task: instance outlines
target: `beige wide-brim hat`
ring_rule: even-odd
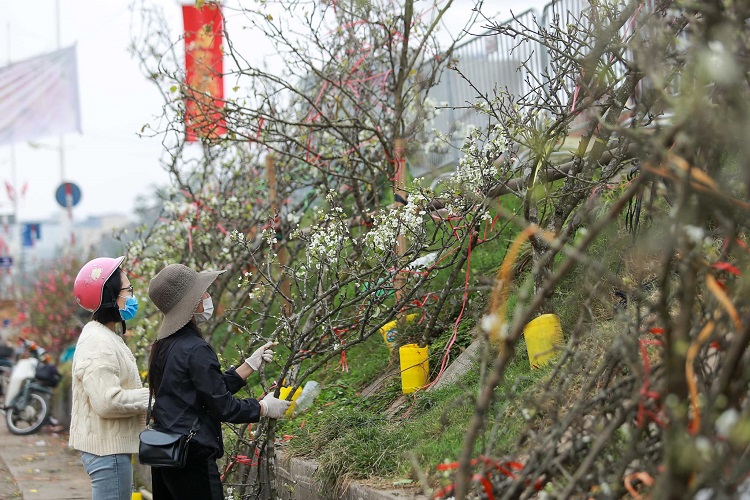
[[[157,341],[166,338],[184,326],[190,321],[201,298],[208,288],[219,275],[226,270],[197,272],[190,268],[181,264],[170,264],[163,269],[149,282],[148,296],[164,315],[163,321],[157,336]]]

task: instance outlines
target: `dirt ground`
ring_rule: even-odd
[[[0,499],[59,500],[90,499],[91,493],[89,479],[80,462],[79,454],[67,447],[67,435],[54,433],[49,427],[29,436],[17,436],[9,433],[4,421],[4,415],[0,414],[0,480]]]
[[[0,499],[18,499],[22,498],[21,493],[16,484],[8,468],[1,459],[0,461]]]

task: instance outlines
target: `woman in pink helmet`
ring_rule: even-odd
[[[138,308],[138,303],[127,275],[120,267],[124,258],[96,258],[84,265],[77,275],[74,285],[74,295],[80,306],[93,313],[91,321],[84,326],[76,346],[72,369],[72,412],[69,445],[82,453],[82,462],[91,479],[93,500],[130,500],[133,489],[133,479],[131,455],[138,452],[140,431],[145,427],[145,414],[148,403],[149,389],[143,388],[134,356],[122,337],[125,330],[125,321],[134,318]]]

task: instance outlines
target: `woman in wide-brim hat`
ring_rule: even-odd
[[[283,416],[290,403],[268,395],[262,400],[236,398],[232,395],[245,385],[248,377],[260,368],[261,362],[271,362],[275,343],[269,342],[257,349],[241,366],[222,372],[217,355],[202,335],[198,323],[209,319],[213,309],[212,299],[207,292],[208,288],[223,271],[209,271],[197,272],[181,264],[172,264],[160,271],[150,282],[148,296],[165,316],[151,351],[149,363],[149,385],[155,400],[152,412],[154,428],[166,432],[181,434],[195,433],[189,444],[187,463],[183,469],[151,467],[154,500],[224,499],[216,460],[224,453],[220,422],[242,423],[257,422],[262,415],[277,419]]]

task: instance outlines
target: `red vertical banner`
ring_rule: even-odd
[[[226,124],[223,114],[224,102],[222,45],[223,37],[223,20],[221,10],[216,3],[205,3],[199,8],[193,5],[182,6],[184,27],[186,78],[185,113],[186,141],[193,142],[203,138],[213,139],[218,138],[226,132]]]

